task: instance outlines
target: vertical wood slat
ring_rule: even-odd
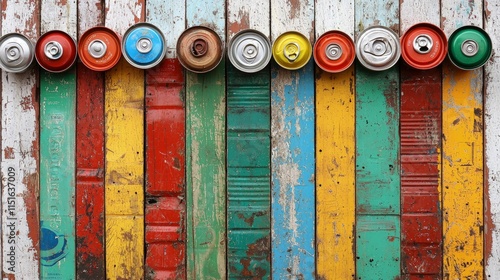
[[[316,66],[316,194],[316,239],[317,249],[316,253],[317,273],[319,279],[351,279],[355,277],[355,254],[354,250],[355,230],[355,110],[354,65],[340,73],[333,74],[323,71]],[[315,5],[315,21],[316,41],[323,34],[330,30],[339,30],[353,37],[354,33],[354,1],[338,1],[316,0]]]
[[[213,70],[204,74],[186,73],[186,122],[187,196],[187,279],[222,279],[226,277],[226,185],[225,178],[226,174],[225,153],[225,110],[226,106],[225,95],[225,62],[223,61]],[[187,27],[203,25],[213,29],[225,42],[225,0],[187,0],[186,5],[186,17]]]
[[[272,278],[277,279],[286,279],[290,278],[307,279],[315,277],[315,219],[314,136],[314,63],[312,58],[307,65],[297,71],[291,71],[280,68],[277,64],[273,63],[271,69],[271,130],[272,210],[271,225],[272,247]],[[272,0],[271,5],[271,40],[273,41],[281,34],[292,30],[300,32],[313,42],[314,34],[313,24],[314,20],[314,1],[305,1],[295,2]]]
[[[2,188],[2,261],[2,279],[39,279],[39,259],[40,255],[39,246],[39,203],[38,199],[39,189],[39,127],[39,104],[36,87],[37,83],[36,68],[34,67],[24,73],[18,74],[2,72],[1,86],[2,94],[1,124],[2,146],[1,166]],[[39,20],[38,1],[20,1],[16,3],[5,2],[2,6],[3,17],[1,23],[1,31],[2,35],[15,32],[21,33],[34,42],[39,36]]]
[[[40,222],[41,231],[40,238],[41,279],[47,279],[67,278],[74,279],[76,270],[75,249],[75,158],[75,147],[76,75],[75,66],[62,73],[52,73],[41,70],[40,75]],[[44,1],[41,5],[41,34],[45,33],[51,30],[62,30],[75,39],[77,34],[76,15],[77,7],[75,2],[58,2]]]
[[[185,1],[148,1],[146,9],[146,20],[159,28],[166,38],[167,58],[157,66],[146,71],[146,169],[145,228],[146,258],[145,279],[182,279],[186,278],[185,258],[186,254],[185,241],[186,232],[185,227],[185,122],[184,70],[176,58],[175,48],[178,38],[185,26]]]
[[[82,62],[77,61],[77,86],[76,131],[76,255],[76,278],[81,279],[105,279],[104,239],[104,73],[93,71],[85,67]],[[78,1],[78,32],[79,38],[87,29],[104,24],[104,7],[99,0],[92,1]]]
[[[106,277],[110,279],[143,279],[144,275],[144,184],[144,122],[144,71],[135,68],[129,64],[122,58],[116,66],[105,73],[105,211]],[[105,25],[119,34],[123,34],[133,24],[144,20],[144,1],[106,1]]]
[[[484,150],[486,168],[485,177],[486,183],[484,207],[485,211],[484,221],[485,227],[484,233],[485,251],[485,271],[486,279],[500,279],[500,191],[500,182],[498,176],[500,173],[499,151],[500,143],[500,95],[500,57],[499,59],[500,52],[499,27],[500,21],[500,2],[488,0],[484,2],[485,30],[492,39],[493,51],[493,55],[492,59],[485,67],[485,95],[484,99],[485,145],[485,152]]]
[[[399,154],[399,70],[397,65],[390,69],[378,72],[368,70],[358,64],[356,71],[356,229],[356,278],[361,279],[394,279],[400,276],[400,179]],[[397,33],[399,29],[399,19],[398,14],[399,2],[391,1],[386,3],[370,1],[357,0],[355,10],[356,32],[357,36],[366,28],[373,25],[380,25],[390,27]]]
[[[227,250],[228,278],[232,279],[245,278],[257,278],[262,279],[269,278],[271,273],[270,262],[271,253],[270,248],[270,148],[270,70],[269,66],[258,72],[250,74],[241,72],[231,65],[227,65],[227,72],[227,212],[227,237],[228,241]],[[269,20],[270,13],[269,4],[264,1],[229,0],[227,9],[228,43],[237,32],[250,28],[257,30],[268,36],[270,31]]]
[[[482,93],[483,79],[482,69],[467,71],[460,70],[448,62],[443,65],[443,164],[442,168],[443,184],[443,258],[444,268],[443,277],[451,279],[481,279],[483,275],[483,109],[483,97]],[[448,37],[456,28],[466,25],[474,25],[482,27],[482,1],[460,1],[442,0],[441,5],[442,28]]]
[[[430,279],[442,279],[442,239],[441,190],[441,136],[442,132],[441,121],[442,96],[441,91],[441,66],[430,70],[422,71],[413,69],[400,59],[401,71],[401,106],[400,119],[401,158],[401,265],[403,278],[411,278],[426,277]],[[403,1],[400,8],[401,36],[410,28],[417,23],[425,22],[440,26],[439,2],[431,1]]]

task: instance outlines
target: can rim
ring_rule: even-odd
[[[321,69],[326,72],[333,73],[339,73],[349,68],[354,62],[356,57],[355,50],[355,45],[353,40],[351,36],[344,32],[339,30],[329,30],[321,35],[316,41],[313,48],[313,55],[317,65]],[[350,54],[350,58],[348,58],[348,63],[343,67],[336,70],[328,69],[321,61],[318,56],[317,51],[323,51],[318,49],[319,45],[322,41],[322,40],[326,40],[328,35],[333,35],[338,34],[342,38],[347,40],[351,48]],[[328,65],[331,66],[337,66],[335,65]]]
[[[74,38],[64,31],[60,30],[50,30],[40,36],[37,42],[37,44],[35,48],[35,58],[39,65],[45,70],[49,72],[56,73],[61,73],[71,68],[74,64],[78,56],[77,44]],[[56,70],[50,69],[44,66],[37,54],[38,52],[37,48],[40,47],[38,43],[42,41],[44,38],[53,34],[57,34],[58,33],[67,39],[72,42],[71,46],[74,50],[74,54],[73,58],[66,68],[60,70]]]
[[[491,37],[489,35],[485,30],[477,26],[471,25],[465,25],[455,29],[449,37],[448,44],[448,48],[450,51],[451,47],[449,45],[452,44],[452,41],[457,34],[461,31],[465,29],[472,29],[477,31],[483,35],[485,40],[486,40],[489,47],[489,55],[483,59],[481,63],[477,66],[471,67],[464,67],[458,63],[455,62],[453,58],[453,54],[449,51],[448,50],[448,58],[453,65],[458,68],[462,70],[474,70],[480,68],[486,64],[491,58],[493,55],[493,49]]]
[[[158,27],[150,23],[146,22],[140,22],[131,26],[127,29],[123,35],[121,45],[121,52],[126,61],[131,65],[137,68],[142,69],[149,69],[159,64],[163,61],[167,51],[166,44],[166,40],[164,35]],[[125,44],[126,41],[131,32],[140,27],[148,27],[155,31],[159,36],[162,39],[163,45],[162,51],[158,58],[153,62],[149,64],[143,65],[137,63],[132,60],[128,55],[126,51]]]
[[[227,51],[227,55],[230,61],[235,68],[243,72],[248,73],[255,73],[260,71],[266,67],[269,63],[272,57],[271,50],[271,44],[269,38],[259,31],[255,29],[245,29],[241,30],[234,35],[229,42],[226,51]],[[241,65],[237,63],[232,53],[232,48],[235,41],[241,36],[246,33],[252,33],[262,39],[267,46],[268,51],[265,58],[261,64],[257,67],[253,68],[249,68],[241,67]]]
[[[297,31],[285,31],[277,37],[274,41],[272,45],[272,55],[277,64],[281,67],[287,70],[298,70],[305,66],[310,60],[313,52],[311,43],[307,37],[303,34]],[[285,64],[280,63],[280,60],[275,51],[275,48],[280,44],[282,40],[287,39],[284,37],[289,35],[295,35],[297,36],[305,42],[307,42],[306,46],[308,47],[307,50],[306,57],[304,60],[304,62],[294,67],[290,66],[290,67],[285,65]]]
[[[361,32],[358,36],[356,43],[356,55],[360,63],[366,68],[373,71],[383,71],[387,70],[391,68],[399,61],[401,54],[401,48],[399,36],[393,30],[388,27],[379,25],[374,25],[368,27]],[[379,29],[387,32],[387,35],[390,35],[396,44],[395,49],[395,54],[393,59],[388,63],[382,67],[376,67],[366,62],[361,53],[361,43],[365,36],[369,35],[368,31],[372,30],[375,29]]]
[[[179,37],[176,44],[176,51],[178,60],[183,67],[187,70],[194,73],[205,73],[209,72],[217,67],[220,63],[224,57],[225,47],[224,43],[221,37],[217,33],[216,31],[206,26],[202,25],[195,25],[185,29]],[[179,51],[181,43],[183,38],[190,34],[190,32],[196,31],[198,29],[205,30],[215,35],[218,40],[221,50],[218,60],[212,67],[200,70],[193,69],[187,65],[185,61],[179,55]]]
[[[6,66],[0,61],[0,68],[6,72],[11,73],[22,73],[26,71],[33,65],[33,61],[35,60],[35,46],[33,42],[25,35],[20,33],[10,32],[12,33],[7,33],[0,37],[0,44],[5,40],[9,38],[10,37],[15,36],[19,37],[25,41],[29,46],[31,51],[31,55],[29,61],[25,66],[13,71],[7,67],[3,67]]]
[[[81,36],[78,42],[78,54],[81,61],[86,67],[92,70],[97,71],[105,71],[109,70],[115,66],[119,61],[122,55],[121,48],[121,39],[119,35],[113,30],[107,27],[103,26],[96,26],[86,30]],[[91,63],[87,58],[84,52],[84,47],[83,43],[85,42],[86,37],[90,36],[95,32],[100,32],[98,31],[104,32],[110,35],[114,39],[117,44],[117,50],[118,54],[112,63],[106,66],[101,67],[95,63]]]

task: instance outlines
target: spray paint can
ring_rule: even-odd
[[[249,29],[247,30],[243,30],[237,33],[229,42],[227,51],[230,62],[240,71],[248,73],[254,73],[263,69],[269,62],[271,58],[271,45],[269,39],[262,33],[256,30]]]
[[[0,68],[7,72],[14,73],[20,73],[25,71],[29,68],[32,63],[34,59],[34,45],[28,38],[21,34],[15,33],[10,33],[0,37]]]
[[[313,54],[316,64],[323,70],[327,72],[334,73],[342,72],[351,66],[356,56],[354,43],[351,37],[343,32],[334,30],[335,31],[329,31],[320,36],[314,45]]]
[[[35,57],[39,65],[44,69],[50,72],[58,73],[59,72],[63,72],[69,69],[75,62],[77,55],[77,48],[76,43],[70,35],[60,30],[52,30],[42,35],[37,42],[35,49]]]
[[[465,70],[471,70],[476,69],[484,65],[488,61],[492,54],[492,41],[488,34],[481,28],[474,26],[464,26],[455,30],[450,36],[448,42],[448,56],[452,63],[459,68]]]
[[[356,43],[356,52],[358,59],[363,66],[374,71],[381,71],[389,69],[397,63],[401,54],[400,42],[397,34],[387,27],[379,26],[373,26],[366,29],[360,34]]]
[[[181,64],[188,70],[195,73],[205,73],[210,71],[217,67],[222,59],[224,46],[221,39],[214,30],[203,26],[195,26],[185,30],[180,36],[176,47],[178,58]]]
[[[312,55],[312,47],[307,37],[300,33],[295,31],[288,31],[278,36],[274,42],[272,47],[273,51],[273,56],[278,65],[285,69],[292,70],[297,70],[305,66],[310,59]]]
[[[142,69],[149,69],[159,64],[163,59],[166,53],[165,38],[161,31],[154,25],[147,23],[139,23],[130,27],[123,36],[122,45],[122,52],[125,59],[133,66]]]
[[[100,26],[98,27],[91,28],[84,32],[78,43],[78,54],[83,64],[88,68],[95,71],[105,71],[110,69],[118,63],[121,57],[121,44],[120,39],[116,33],[110,29],[105,27]]]

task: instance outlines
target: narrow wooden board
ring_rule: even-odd
[[[226,182],[225,125],[226,119],[225,112],[226,108],[225,91],[225,62],[223,61],[213,70],[204,74],[196,74],[186,71],[186,124],[187,196],[187,279],[226,279]],[[187,27],[202,25],[211,28],[225,41],[225,0],[187,0],[186,5],[186,17]]]
[[[77,66],[77,91],[76,126],[76,252],[76,275],[78,279],[105,279],[104,232],[104,73],[90,70],[79,60]],[[80,37],[87,29],[104,24],[104,7],[99,0],[92,1],[78,1],[78,31]]]
[[[401,59],[401,108],[400,119],[401,158],[401,259],[402,277],[406,279],[424,277],[435,279],[442,279],[442,246],[441,179],[442,89],[441,66],[423,72],[412,68]],[[424,22],[440,26],[440,11],[439,2],[433,1],[403,1],[400,8],[401,36],[413,25]],[[420,11],[429,11],[424,13]]]
[[[485,95],[484,99],[485,145],[485,149],[484,153],[485,157],[485,199],[484,204],[485,214],[484,218],[485,266],[485,271],[486,279],[500,279],[500,191],[500,180],[498,176],[500,173],[500,158],[498,157],[500,144],[500,102],[500,39],[499,35],[500,15],[500,2],[491,0],[484,1],[484,28],[492,40],[493,48],[493,56],[489,63],[485,64]]]
[[[272,278],[277,279],[309,279],[315,277],[315,180],[314,141],[315,137],[314,124],[314,63],[312,59],[301,69],[294,71],[286,70],[273,63],[271,70],[271,135],[272,205],[271,229],[272,243]],[[298,31],[307,37],[310,42],[314,42],[314,1],[284,1],[272,0],[271,5],[271,37],[273,41],[280,35],[288,31]]]
[[[116,66],[105,73],[105,227],[106,259],[106,277],[110,279],[142,279],[144,275],[144,153],[144,71],[133,67],[122,58]],[[123,35],[131,25],[144,20],[144,1],[108,1],[106,5],[105,25]]]
[[[447,61],[443,66],[443,164],[442,168],[443,184],[443,240],[444,267],[443,276],[448,279],[482,279],[484,271],[483,240],[483,92],[483,69],[468,71],[460,70]],[[482,27],[482,1],[461,1],[443,0],[441,6],[442,28],[448,37],[456,28],[466,25],[474,25]]]
[[[74,67],[62,73],[52,73],[41,70],[40,75],[40,225],[41,229],[40,240],[41,279],[75,278],[76,265],[75,252],[75,152],[76,98],[76,72]],[[46,1],[41,4],[41,34],[51,30],[62,30],[75,39],[77,33],[76,18],[77,2],[52,2]]]
[[[354,66],[340,73],[331,74],[316,67],[316,190],[316,242],[317,246],[316,259],[318,279],[353,279],[355,275],[355,254],[354,249],[355,233],[355,109]],[[354,38],[354,1],[340,1],[316,0],[315,5],[315,24],[316,40],[327,31],[334,30],[339,30]]]
[[[1,87],[2,93],[1,121],[2,149],[1,164],[2,190],[2,252],[2,279],[39,279],[39,259],[40,255],[39,246],[39,203],[38,199],[39,189],[39,130],[39,102],[37,94],[37,82],[36,67],[32,67],[27,72],[20,74],[7,73],[2,71]],[[15,32],[21,33],[34,42],[39,37],[39,1],[20,1],[17,3],[7,2],[2,5],[2,14],[1,29],[2,35]]]
[[[397,279],[400,275],[400,201],[399,130],[399,69],[397,65],[388,70],[376,72],[368,70],[359,64],[356,70],[356,229],[356,278],[361,279]],[[385,3],[368,0],[357,0],[355,9],[356,33],[357,37],[368,26],[379,25],[390,27],[394,32],[399,33],[399,1],[390,1]]]

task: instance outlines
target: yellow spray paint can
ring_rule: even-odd
[[[295,31],[289,31],[282,34],[274,41],[272,49],[273,49],[273,56],[278,65],[285,69],[292,70],[296,70],[301,68],[307,64],[311,57],[312,53],[312,46],[307,37],[300,33]]]

